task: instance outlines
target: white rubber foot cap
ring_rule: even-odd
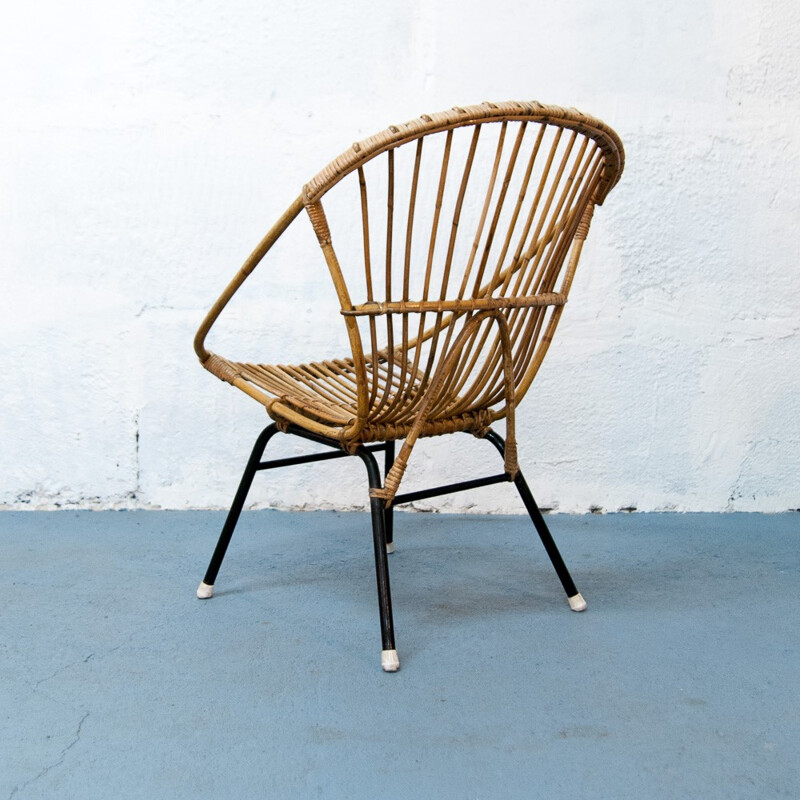
[[[386,544],[386,550],[387,554],[389,554],[393,553],[395,549],[394,542],[390,542]]]
[[[577,612],[581,612],[586,610],[587,606],[586,602],[580,593],[568,598],[569,605],[573,611]]]
[[[200,599],[207,599],[212,597],[214,588],[213,584],[211,585],[201,582],[197,590],[197,597]]]
[[[400,666],[399,658],[396,650],[383,650],[381,654],[381,663],[382,669],[386,672],[395,672],[399,670]]]

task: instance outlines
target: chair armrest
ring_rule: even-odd
[[[431,312],[436,313],[453,312],[457,314],[490,310],[544,306],[563,306],[567,300],[566,295],[559,293],[542,293],[533,295],[510,297],[483,297],[452,300],[373,302],[363,303],[341,311],[343,316],[378,316],[395,313],[420,313]]]
[[[194,338],[194,349],[201,362],[205,363],[212,354],[204,346],[206,336],[220,314],[235,293],[250,274],[260,262],[273,245],[298,215],[304,206],[300,195],[289,207],[268,232],[242,266],[206,315]]]

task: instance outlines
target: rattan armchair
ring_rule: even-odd
[[[382,639],[382,668],[389,673],[399,669],[393,626],[387,554],[394,550],[392,516],[394,505],[505,481],[515,483],[575,612],[587,606],[574,584],[516,461],[515,411],[536,376],[562,314],[593,213],[619,179],[624,163],[623,146],[614,131],[598,120],[577,111],[533,102],[503,102],[456,108],[397,125],[352,146],[311,179],[251,255],[207,315],[195,338],[195,350],[205,368],[262,404],[273,421],[257,439],[207,571],[197,593],[199,598],[211,598],[218,572],[256,471],[355,454],[364,461],[368,474]],[[226,304],[279,238],[305,210],[332,278],[351,350],[347,356],[292,366],[234,361],[209,351],[205,344],[207,334]],[[418,438],[459,432],[488,440],[504,458],[502,473],[402,495],[398,490]],[[279,431],[325,445],[325,453],[262,461],[267,442]],[[505,440],[489,426],[504,418]],[[358,246],[343,254],[356,229]],[[374,453],[384,452],[384,479]]]

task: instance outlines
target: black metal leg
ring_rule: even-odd
[[[544,519],[538,507],[521,471],[519,471],[514,479],[514,483],[517,489],[558,576],[567,595],[570,606],[574,611],[583,611],[586,607],[586,603],[575,585]],[[494,431],[490,430],[486,437],[498,450],[504,456],[505,440]]]
[[[370,498],[372,524],[382,642],[382,668],[389,673],[399,670],[399,661],[395,645],[386,542],[386,529],[385,525],[386,515],[385,501],[381,498]],[[381,488],[381,480],[379,468],[375,457],[362,446],[356,452],[363,460],[367,469],[370,488]]]
[[[579,593],[563,560],[552,536],[523,476],[522,472],[518,472],[514,482],[539,535],[567,595],[571,599],[580,594]]]
[[[245,502],[255,474],[268,442],[279,430],[274,423],[266,427],[257,438],[242,477],[202,583],[198,589],[198,597],[205,599],[211,597],[213,593],[213,588],[216,578]]]
[[[393,531],[393,517],[394,507],[390,506],[389,508],[385,508],[384,515],[384,524],[386,536],[387,550],[388,554],[394,552]],[[389,471],[394,463],[395,453],[395,444],[394,440],[385,442],[385,456],[384,477]]]

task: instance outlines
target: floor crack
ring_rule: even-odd
[[[53,769],[61,765],[65,761],[67,753],[80,741],[83,726],[86,720],[90,715],[90,711],[86,711],[83,715],[78,724],[76,732],[72,740],[61,752],[57,760],[53,763],[44,767],[35,777],[20,786],[15,786],[10,793],[8,800],[12,800],[17,793],[25,789],[42,778]]]
[[[38,690],[41,685],[42,684],[51,680],[57,676],[58,674],[82,663],[86,663],[95,656],[94,651],[87,656],[77,661],[71,662],[58,668],[51,674],[43,678],[36,681],[34,688]]]

